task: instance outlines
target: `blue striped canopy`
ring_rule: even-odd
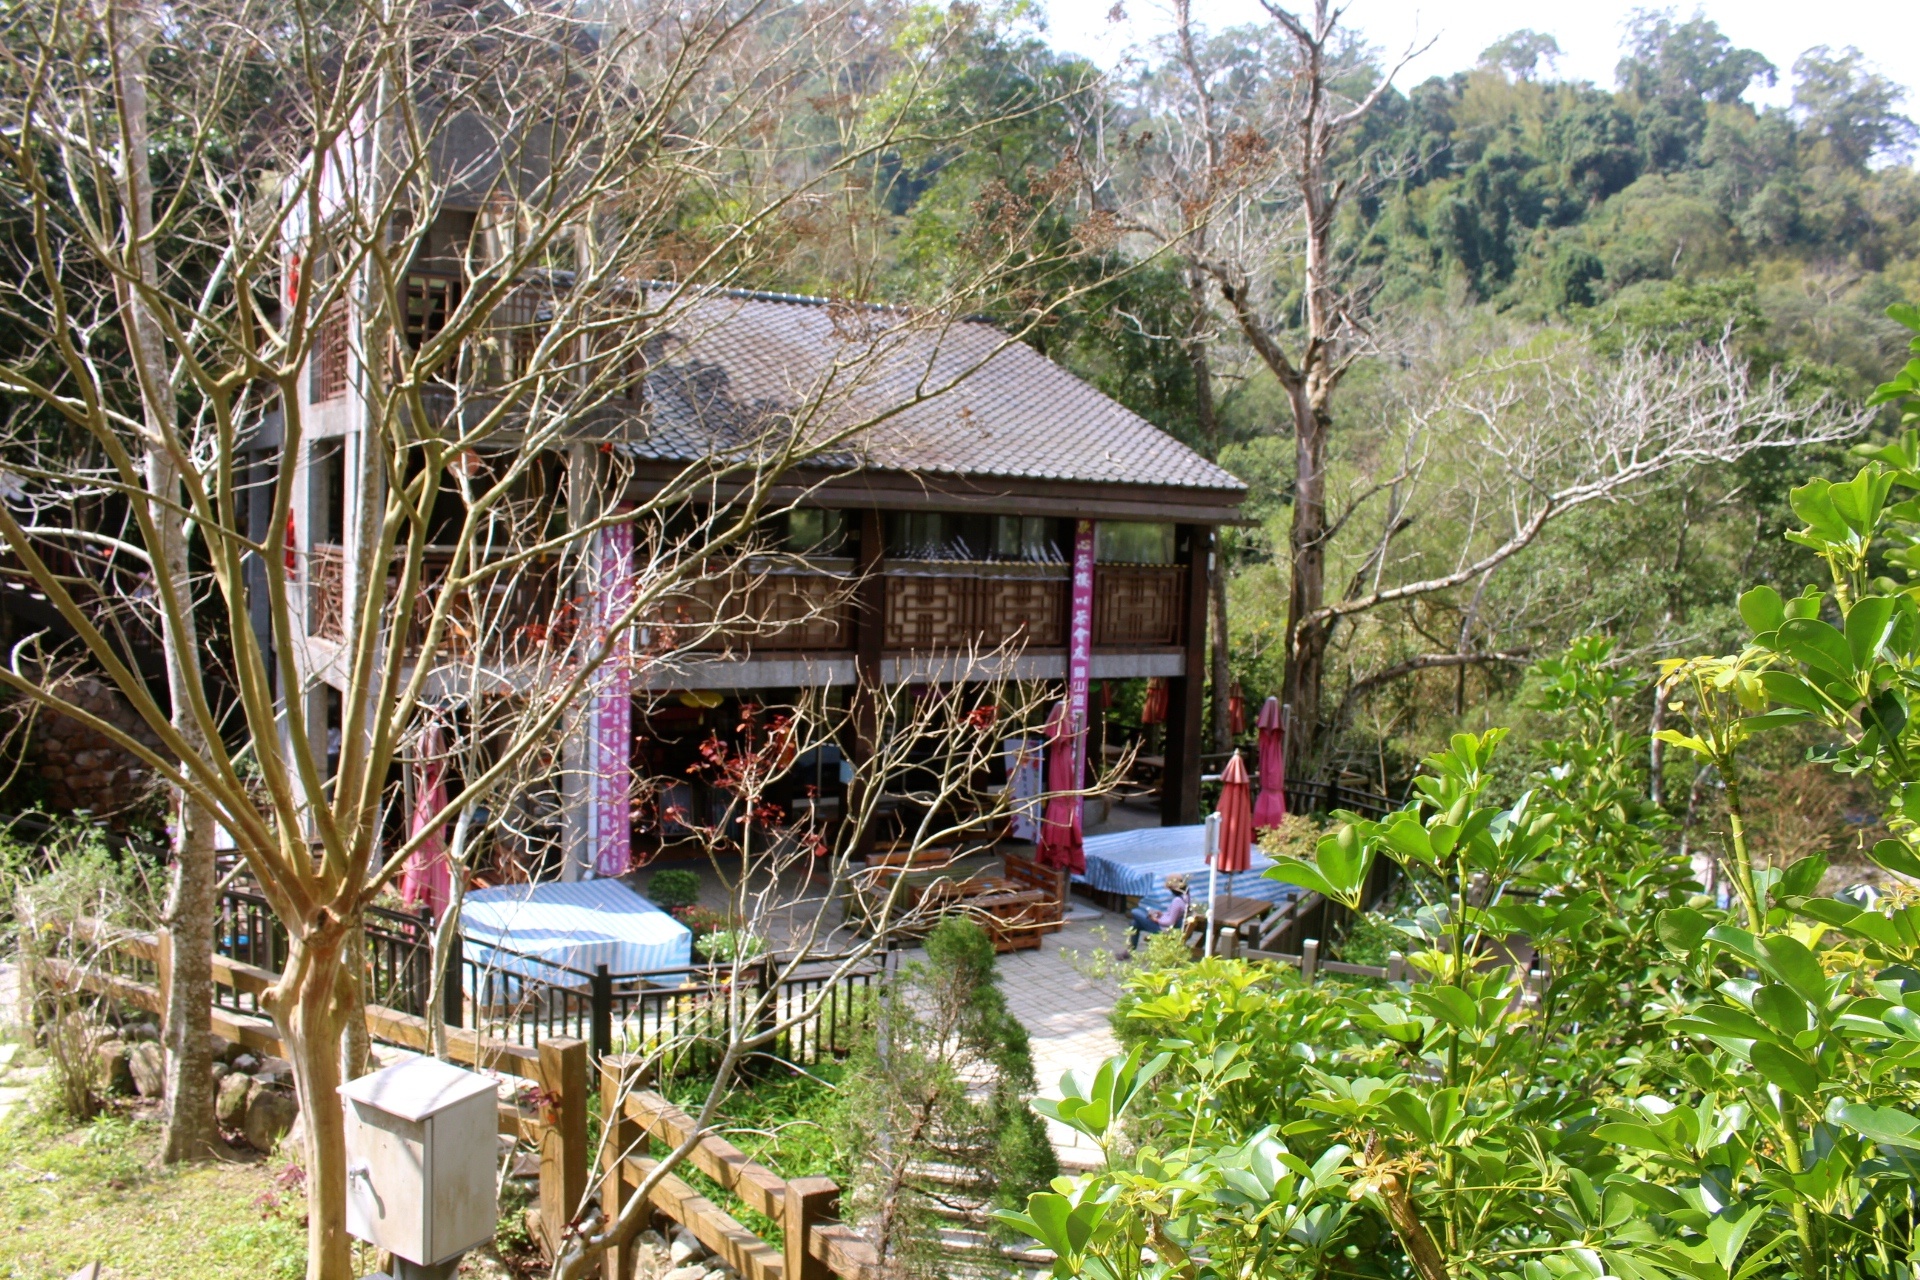
[[[1098,890],[1140,898],[1140,905],[1156,911],[1165,907],[1171,896],[1164,886],[1165,876],[1185,872],[1196,910],[1208,904],[1208,867],[1204,854],[1204,824],[1167,827],[1145,828],[1087,837],[1084,845],[1088,869],[1076,880]],[[1266,878],[1263,872],[1274,864],[1254,847],[1249,870],[1235,874],[1232,880],[1233,896],[1280,903],[1300,896],[1300,888]],[[1219,881],[1223,896],[1228,888],[1224,874]]]
[[[461,916],[462,935],[480,963],[530,976],[577,983],[579,979],[548,972],[526,972],[540,968],[500,952],[497,948],[590,975],[603,963],[615,974],[682,967],[691,964],[692,934],[688,928],[617,879],[501,886],[467,894]]]

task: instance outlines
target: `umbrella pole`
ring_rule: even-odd
[[[1218,874],[1217,867],[1210,866],[1209,870],[1207,920],[1205,931],[1205,956],[1210,958],[1214,954],[1217,929],[1216,924],[1217,917],[1215,913],[1216,889]]]

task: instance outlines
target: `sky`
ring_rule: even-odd
[[[1523,26],[1554,36],[1564,52],[1554,72],[1561,79],[1588,79],[1611,89],[1625,21],[1636,7],[1665,8],[1658,0],[1351,0],[1345,19],[1392,58],[1430,39],[1435,43],[1395,79],[1403,87],[1474,65],[1480,51],[1502,36]],[[1819,44],[1861,47],[1884,74],[1912,88],[1920,80],[1901,53],[1920,46],[1920,3],[1909,0],[1710,0],[1697,6],[1739,46],[1759,50],[1780,69],[1780,83],[1772,89],[1757,85],[1748,98],[1757,105],[1786,105],[1791,101],[1791,64],[1806,49]],[[1171,6],[1164,0],[1123,0],[1126,21],[1110,22],[1113,0],[1039,0],[1047,13],[1050,39],[1058,48],[1090,57],[1103,66],[1112,66],[1132,43],[1170,25]],[[1211,27],[1270,20],[1257,0],[1194,0],[1195,16]],[[1673,5],[1683,19],[1694,11],[1684,2]],[[1908,114],[1920,114],[1920,100],[1908,99]]]

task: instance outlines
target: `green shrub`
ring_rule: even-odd
[[[704,934],[696,939],[693,948],[700,959],[710,963],[726,963],[755,957],[766,951],[765,939],[748,931],[725,929]]]
[[[699,873],[691,869],[677,868],[659,871],[652,876],[648,883],[647,895],[651,901],[664,909],[693,906],[698,900],[701,884]]]

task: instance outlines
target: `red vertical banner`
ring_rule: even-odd
[[[1081,519],[1076,525],[1072,566],[1071,600],[1067,668],[1067,699],[1071,725],[1075,735],[1076,785],[1084,785],[1087,749],[1096,548],[1095,522]]]

